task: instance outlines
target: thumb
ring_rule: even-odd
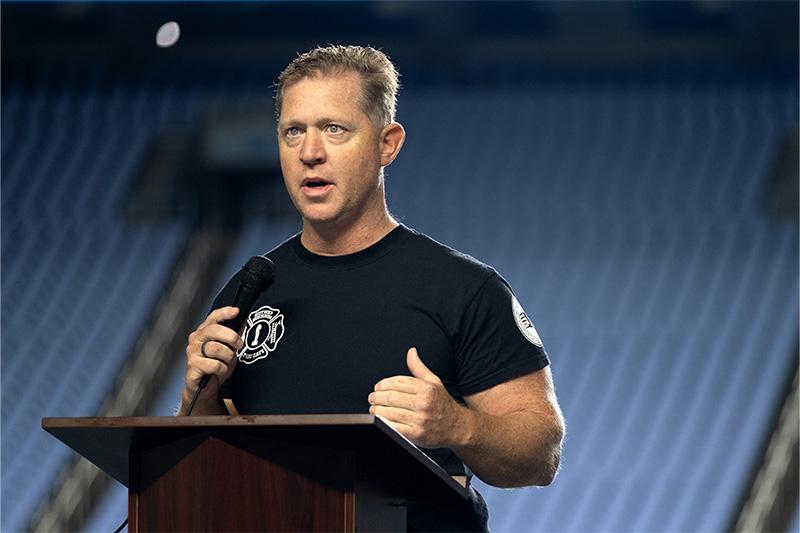
[[[413,376],[426,381],[437,383],[441,383],[441,381],[436,374],[431,371],[422,361],[419,356],[416,347],[411,347],[407,353],[407,365]]]

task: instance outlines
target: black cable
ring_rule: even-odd
[[[125,527],[128,523],[128,519],[127,517],[113,533],[120,533]]]
[[[190,415],[201,392],[205,387],[208,380],[201,380],[198,387],[195,392],[188,408],[184,416],[188,416]],[[203,377],[208,377],[207,375]]]

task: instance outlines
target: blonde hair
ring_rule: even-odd
[[[318,47],[300,55],[291,62],[279,75],[275,96],[276,116],[279,120],[285,89],[304,79],[322,75],[339,75],[353,72],[359,74],[362,88],[362,107],[365,113],[377,127],[383,127],[395,120],[397,94],[399,87],[399,74],[389,58],[382,52],[371,47],[332,45],[324,47]]]

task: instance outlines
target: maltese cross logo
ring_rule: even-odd
[[[243,335],[244,345],[237,355],[239,361],[246,364],[251,364],[266,357],[275,350],[284,333],[284,317],[280,310],[268,306],[264,306],[250,313]]]

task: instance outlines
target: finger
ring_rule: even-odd
[[[393,390],[410,393],[417,393],[420,389],[420,384],[418,378],[407,376],[392,376],[394,377],[385,378],[377,383],[374,388],[375,391],[386,390]]]
[[[209,314],[203,322],[198,326],[198,330],[211,324],[219,324],[237,316],[239,312],[238,308],[230,306],[225,306],[214,310]]]
[[[438,376],[427,367],[420,358],[416,348],[412,346],[407,353],[407,365],[413,376],[423,380],[435,383],[442,383]]]
[[[226,344],[210,340],[200,344],[199,350],[199,355],[207,358],[219,360],[228,365],[232,362],[236,355],[236,352],[231,347]],[[203,344],[205,344],[205,348],[203,348]]]
[[[216,341],[220,343],[228,345],[232,349],[237,351],[243,347],[243,340],[239,334],[231,329],[220,324],[211,324],[202,329],[197,339],[198,342],[207,341]]]
[[[369,403],[373,405],[387,406],[397,408],[401,408],[405,410],[415,410],[416,404],[415,400],[416,395],[392,390],[394,391],[375,391],[368,396]]]
[[[397,431],[405,436],[411,433],[413,429],[413,426],[393,421],[382,416],[378,414],[374,415],[383,421],[391,427]]]
[[[204,375],[217,376],[221,382],[228,377],[230,367],[221,361],[216,359],[205,358],[201,356],[192,358],[187,366],[185,378],[186,384],[195,389]]]
[[[412,411],[404,409],[384,406],[380,405],[372,405],[368,411],[389,421],[406,425],[410,427],[414,426],[417,422],[416,414]]]

